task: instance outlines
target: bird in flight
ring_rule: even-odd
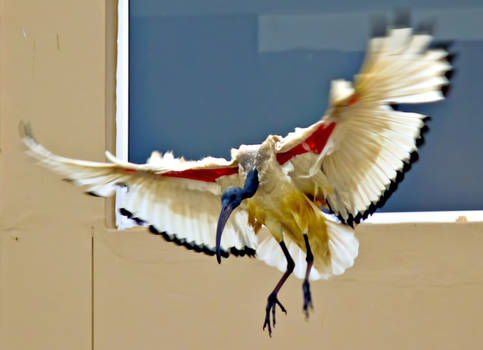
[[[298,128],[285,137],[270,135],[259,145],[243,145],[231,151],[231,160],[209,157],[194,162],[174,157],[172,153],[153,152],[146,164],[135,164],[123,161],[106,152],[107,162],[92,162],[67,158],[53,154],[36,141],[28,124],[21,123],[21,135],[29,154],[49,169],[60,174],[69,182],[84,187],[88,194],[103,197],[113,196],[119,186],[126,189],[120,212],[164,239],[194,251],[216,256],[218,262],[230,255],[253,256],[282,271],[283,275],[268,297],[263,327],[271,335],[277,307],[287,313],[277,295],[291,273],[303,280],[303,309],[307,318],[312,305],[309,281],[341,274],[355,263],[359,246],[353,227],[384,203],[415,159],[425,126],[426,115],[395,110],[393,105],[434,102],[444,99],[451,71],[450,56],[445,47],[429,47],[433,37],[429,34],[418,34],[409,27],[389,28],[384,35],[369,40],[366,56],[361,69],[352,82],[341,80],[331,81],[329,108],[322,119],[305,128]],[[262,240],[258,234],[262,228],[271,234]],[[326,214],[320,208],[325,206],[335,215]]]

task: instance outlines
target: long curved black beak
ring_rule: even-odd
[[[227,203],[229,204],[222,205],[222,208],[219,216],[216,234],[216,255],[218,263],[221,263],[221,248],[220,250],[221,240],[222,234],[226,223],[233,210],[237,207],[231,203]]]
[[[218,222],[216,236],[216,254],[218,263],[221,263],[221,238],[225,225],[234,209],[238,207],[243,200],[254,196],[258,188],[259,184],[258,173],[257,169],[252,169],[247,175],[244,186],[243,188],[237,187],[230,187],[226,189],[222,196],[221,202],[222,206]]]

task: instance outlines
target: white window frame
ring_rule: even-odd
[[[116,156],[123,161],[128,161],[128,148],[129,93],[129,0],[119,0],[118,5],[118,25],[116,87]],[[392,212],[376,213],[363,222],[377,224],[419,223],[483,222],[483,210],[473,210],[471,211],[444,211],[410,212]],[[119,214],[120,204],[124,195],[124,189],[118,189],[116,196],[116,225],[118,229],[125,229],[135,226],[132,221]]]
[[[129,134],[128,130],[129,122],[128,116],[129,112],[129,0],[118,0],[118,19],[117,54],[116,77],[116,133],[115,137],[116,149],[116,157],[124,161],[128,161],[128,156]],[[120,215],[119,211],[125,191],[125,188],[118,188],[116,193],[115,208],[115,224],[118,229],[126,229],[134,226],[132,222],[124,216]]]

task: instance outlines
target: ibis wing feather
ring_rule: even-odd
[[[314,197],[322,195],[330,208],[345,223],[357,223],[369,215],[388,198],[416,157],[417,148],[422,141],[426,117],[420,114],[397,111],[392,108],[391,104],[435,102],[444,98],[443,89],[449,83],[446,75],[452,69],[445,49],[428,49],[432,36],[425,34],[414,34],[410,28],[390,29],[385,37],[370,40],[366,57],[360,73],[354,78],[354,84],[341,80],[333,81],[330,94],[330,108],[322,120],[305,129],[298,129],[282,140],[279,152],[285,154],[302,144],[307,152],[295,154],[291,157],[289,174],[300,189]],[[320,128],[331,131],[320,134],[317,138],[324,147],[312,150],[309,141]]]
[[[62,157],[52,153],[38,143],[26,128],[22,139],[28,149],[28,153],[46,167],[64,177],[68,181],[85,188],[88,194],[107,197],[114,194],[119,186],[127,189],[123,197],[122,214],[127,215],[141,225],[148,226],[151,232],[162,235],[165,239],[194,250],[214,254],[216,225],[221,206],[220,197],[224,188],[230,185],[239,185],[239,181],[236,162],[213,158],[206,158],[200,161],[186,161],[174,157],[169,153],[164,155],[154,152],[146,164],[135,164],[122,161],[107,153],[108,162],[89,162]],[[231,252],[237,255],[254,255],[257,242],[253,229],[248,225],[247,211],[240,207],[233,214],[225,229],[221,244],[222,251],[225,256]]]

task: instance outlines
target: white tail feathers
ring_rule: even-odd
[[[333,275],[339,275],[352,266],[358,254],[359,243],[351,227],[337,222],[332,219],[327,215],[322,213],[325,217],[325,221],[327,226],[329,237],[329,248],[331,256],[331,264],[322,272],[313,267],[309,277],[310,280],[326,279]],[[258,244],[257,251],[257,258],[263,261],[268,265],[276,268],[285,273],[287,266],[287,261],[278,242],[270,235]],[[287,237],[284,241],[291,256],[296,264],[293,273],[296,277],[301,279],[305,278],[305,274],[307,265],[305,251]]]
[[[340,275],[347,269],[353,266],[355,259],[358,255],[359,244],[358,240],[355,236],[354,229],[349,226],[340,223],[333,220],[326,214],[322,213],[326,218],[326,223],[328,228],[329,240],[329,247],[331,254],[331,274],[336,275]],[[330,273],[326,278],[329,278]]]

